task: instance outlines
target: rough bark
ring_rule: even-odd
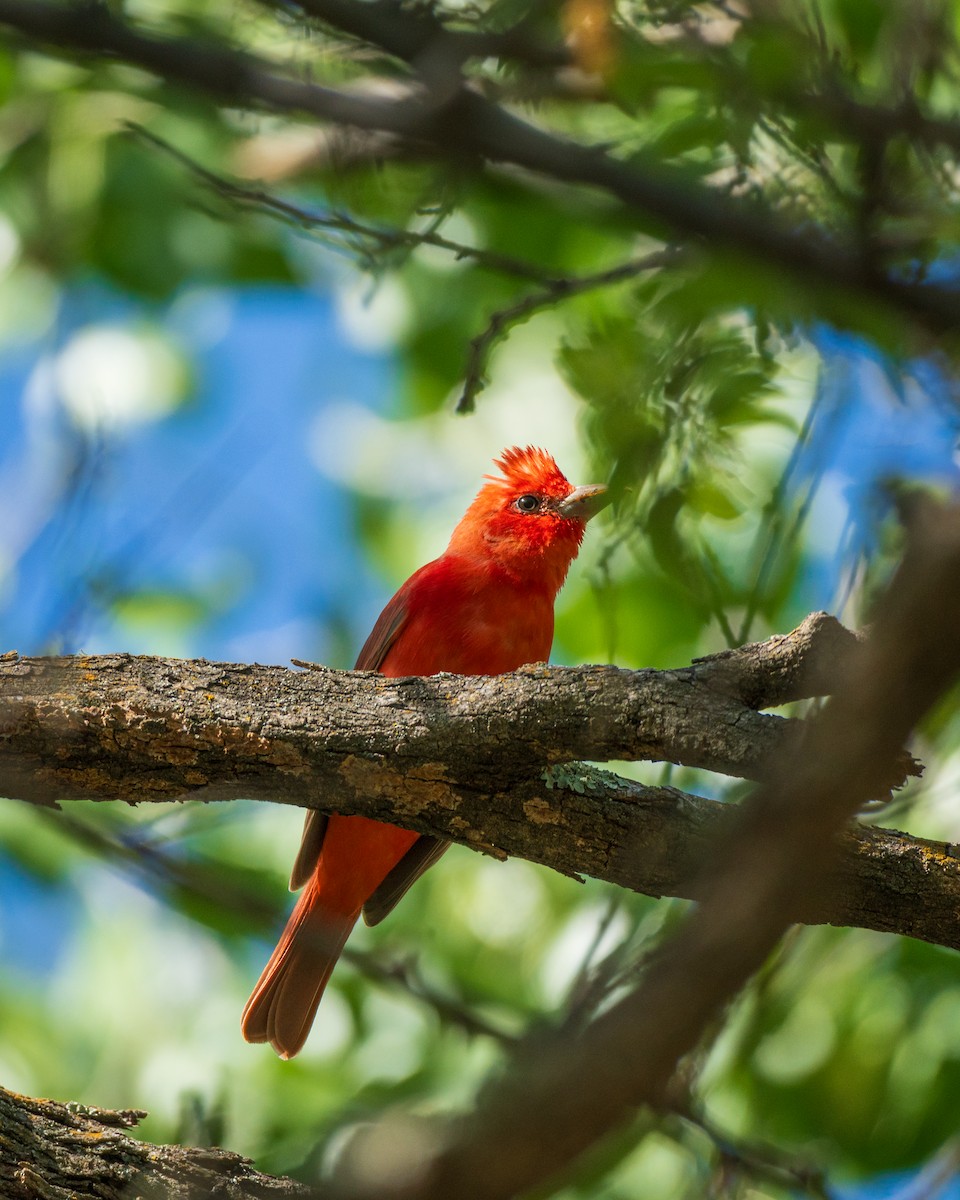
[[[268,1200],[304,1200],[318,1193],[292,1180],[267,1176],[253,1169],[248,1159],[218,1148],[153,1145],[138,1141],[126,1133],[146,1114],[138,1110],[116,1111],[25,1097],[0,1088],[0,1195],[7,1200],[201,1200]]]
[[[780,749],[796,724],[755,710],[827,691],[856,647],[856,638],[825,614],[813,614],[794,632],[673,671],[629,671],[607,666],[551,668],[539,663],[506,676],[386,679],[375,673],[239,665],[118,655],[29,658],[10,653],[0,663],[0,791],[36,802],[82,797],[139,801],[191,797],[214,800],[250,797],[310,806],[335,796],[338,809],[391,817],[405,806],[417,812],[432,791],[436,808],[454,805],[454,789],[494,791],[517,779],[537,778],[546,765],[579,760],[662,760],[756,780],[764,760]]]

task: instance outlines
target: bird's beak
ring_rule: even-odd
[[[586,485],[576,488],[559,503],[557,507],[559,514],[565,518],[578,520],[585,523],[602,509],[610,501],[605,485]]]

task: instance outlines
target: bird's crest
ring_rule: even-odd
[[[513,447],[506,449],[494,464],[502,473],[503,478],[491,475],[484,476],[492,483],[520,489],[528,488],[543,495],[563,497],[570,492],[572,487],[557,465],[552,455],[541,448],[528,445],[524,447]]]

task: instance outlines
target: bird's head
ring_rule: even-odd
[[[486,476],[486,482],[452,535],[449,552],[490,558],[511,573],[529,579],[537,578],[558,591],[583,539],[586,522],[607,503],[606,488],[601,485],[573,487],[563,474],[550,454],[538,447],[509,448],[494,463],[502,474]]]

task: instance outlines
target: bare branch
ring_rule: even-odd
[[[167,154],[227,201],[277,217],[304,230],[322,230],[345,234],[364,241],[381,251],[412,250],[425,245],[446,251],[459,261],[467,260],[493,272],[541,284],[560,293],[566,287],[576,287],[581,281],[579,277],[558,276],[535,264],[480,247],[454,241],[433,231],[369,225],[345,213],[325,213],[310,211],[272,194],[264,189],[247,186],[211,171],[156,134],[133,122],[127,122],[126,127],[139,138]]]
[[[693,669],[697,681],[715,689],[727,691],[746,706],[756,710],[780,706],[793,701],[828,695],[834,690],[839,680],[851,669],[863,643],[862,636],[848,630],[832,617],[822,612],[812,614],[792,633],[745,645],[696,660]]]
[[[454,795],[506,787],[513,781],[537,780],[545,766],[585,759],[664,760],[757,779],[769,754],[781,750],[797,723],[753,711],[735,692],[749,683],[752,701],[767,702],[757,678],[757,662],[769,654],[775,667],[770,687],[777,703],[811,693],[805,677],[821,650],[853,635],[837,632],[834,619],[818,613],[790,634],[676,671],[629,671],[611,667],[551,668],[539,663],[500,677],[443,675],[397,679],[317,667],[307,671],[118,655],[33,658],[9,656],[0,661],[0,783],[11,796],[42,801],[84,797],[154,800],[196,795],[206,799],[229,799],[244,795],[321,808],[323,795],[335,795],[341,812],[358,805],[366,812],[387,817],[431,793],[433,811],[463,807]],[[889,786],[904,782],[901,770]],[[370,808],[379,796],[379,814]]]
[[[753,1143],[727,1134],[719,1129],[701,1113],[697,1113],[689,1109],[677,1109],[676,1117],[699,1130],[709,1138],[719,1160],[716,1172],[722,1175],[744,1176],[773,1184],[794,1194],[798,1190],[819,1200],[831,1200],[822,1170],[798,1157],[788,1156],[771,1146]],[[726,1194],[724,1189],[718,1195]]]

